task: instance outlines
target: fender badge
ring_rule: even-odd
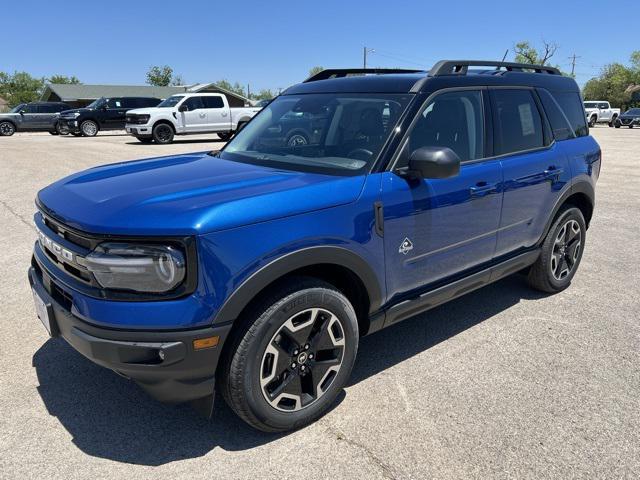
[[[405,237],[405,238],[400,246],[398,251],[404,255],[405,255],[410,251],[413,249],[413,244],[409,239]]]

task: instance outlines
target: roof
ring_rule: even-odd
[[[51,91],[63,101],[86,100],[91,100],[103,97],[124,97],[133,96],[152,97],[163,99],[175,94],[182,93],[196,93],[206,89],[216,89],[229,96],[236,97],[248,102],[245,97],[217,86],[214,82],[182,86],[170,86],[134,85],[99,85],[77,84],[47,84],[41,98],[45,99],[49,98]]]
[[[373,70],[371,74],[361,74],[353,76],[337,76],[333,78],[315,80],[311,79],[304,83],[292,86],[282,94],[286,95],[312,93],[407,93],[432,92],[443,88],[473,86],[525,86],[545,88],[556,91],[579,91],[577,84],[572,78],[560,75],[556,69],[541,67],[539,72],[534,73],[514,67],[521,65],[502,62],[486,62],[464,61],[471,65],[506,65],[508,69],[488,69],[472,70],[465,68],[463,72],[454,71],[447,73],[444,67],[455,65],[456,61],[438,62],[431,72],[379,73]],[[347,69],[346,72],[360,69]]]

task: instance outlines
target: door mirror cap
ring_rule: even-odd
[[[180,113],[181,112],[185,112],[189,110],[187,105],[183,104],[181,105],[180,105],[178,109]]]
[[[401,176],[416,177],[430,179],[441,179],[453,177],[458,175],[460,170],[460,159],[454,151],[447,147],[440,147],[431,146],[419,148],[413,151],[409,158],[408,166],[397,171]]]

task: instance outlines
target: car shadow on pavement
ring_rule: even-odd
[[[174,139],[172,144],[188,144],[209,143],[227,143],[217,138],[208,138],[206,139]],[[153,145],[159,147],[163,146],[153,143],[145,143],[138,141],[132,141],[125,144],[130,145],[146,146]]]
[[[63,339],[50,339],[33,355],[33,362],[39,381],[38,391],[49,413],[57,418],[71,435],[76,446],[89,455],[132,464],[155,466],[179,460],[200,457],[217,447],[230,451],[246,450],[281,438],[284,434],[267,434],[254,430],[239,419],[217,394],[212,420],[207,420],[200,416],[188,405],[170,406],[154,401],[132,382],[92,363],[74,350]],[[514,276],[467,295],[454,301],[361,340],[358,355],[350,384],[356,384],[437,344],[491,317],[524,299],[533,299],[543,297],[527,287],[521,278]],[[346,396],[343,391],[331,408],[336,408]]]

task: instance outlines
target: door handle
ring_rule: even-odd
[[[473,197],[483,197],[489,194],[497,191],[497,183],[488,183],[484,181],[480,181],[474,186],[470,187],[470,195]]]
[[[226,117],[227,115],[226,111],[225,113],[224,111],[222,114],[223,117]]]
[[[544,169],[543,176],[546,178],[551,178],[560,176],[563,173],[564,169],[551,165],[553,166],[549,166],[545,171]]]

